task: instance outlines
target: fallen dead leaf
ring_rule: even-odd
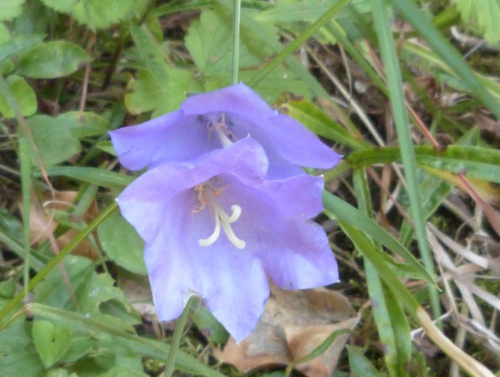
[[[247,372],[254,369],[265,367],[290,364],[308,355],[330,335],[337,330],[352,329],[356,326],[359,320],[346,297],[337,292],[320,288],[308,290],[292,291],[282,290],[272,285],[270,297],[266,304],[265,310],[254,331],[242,343],[238,344],[231,337],[223,350],[219,349],[214,350],[214,356],[224,362],[232,364],[241,372]],[[309,361],[299,364],[296,368],[309,377],[329,377],[335,369],[341,352],[350,334],[338,335],[329,348],[321,355]]]
[[[73,206],[73,202],[79,192],[73,191],[62,191],[54,193],[54,197],[49,193],[42,194],[42,203],[43,209],[33,203],[30,209],[30,226],[32,243],[36,246],[47,240],[48,234],[54,232],[58,225],[58,222],[54,220],[52,215],[54,211],[58,210],[63,211],[67,210]],[[90,242],[86,239],[76,246],[72,252],[74,254],[87,257],[92,259],[96,259],[97,255]],[[80,232],[74,229],[70,229],[56,239],[59,250],[63,248]],[[77,221],[83,221],[87,223],[91,221],[98,213],[96,201],[94,201],[82,219],[74,219]]]

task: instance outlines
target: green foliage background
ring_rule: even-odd
[[[2,181],[0,220],[0,376],[136,376],[159,375],[169,351],[168,341],[141,331],[144,322],[119,284],[121,277],[143,280],[146,272],[142,257],[143,242],[118,213],[112,199],[134,178],[118,166],[106,132],[127,124],[136,124],[172,111],[189,95],[230,85],[233,60],[232,0],[153,1],[149,0],[0,0],[0,169]],[[343,289],[376,303],[362,318],[366,324],[352,334],[357,346],[348,346],[335,376],[409,376],[438,375],[452,363],[476,365],[452,355],[432,359],[413,343],[410,330],[425,326],[419,311],[425,307],[437,319],[445,306],[437,288],[459,298],[461,313],[469,311],[470,300],[461,301],[460,285],[445,286],[426,232],[444,220],[443,231],[456,235],[468,221],[450,225],[449,215],[441,217],[451,193],[459,186],[486,215],[478,230],[495,240],[500,231],[494,207],[499,201],[500,159],[498,147],[500,0],[459,0],[436,4],[402,0],[383,2],[363,0],[249,0],[242,3],[238,79],[252,86],[265,100],[300,121],[346,157],[337,167],[325,172],[325,217],[339,225],[343,235],[332,235],[332,245],[342,251]],[[42,194],[54,190],[75,190],[78,196],[68,209],[54,211],[56,237],[73,228],[79,234],[67,245],[56,251],[50,241],[34,242],[31,236],[33,203],[40,203]],[[222,376],[238,374],[207,359],[199,359],[195,336],[178,355],[176,366],[184,375]],[[395,167],[391,195],[401,211],[389,225],[381,216],[380,187],[374,178],[382,165]],[[489,320],[499,308],[497,301],[485,299],[498,294],[498,286],[485,284],[473,292],[482,299],[476,306]],[[472,339],[466,351],[493,369],[498,367],[498,356]],[[227,338],[213,318],[198,317],[198,325],[215,329],[206,344],[215,345]],[[451,36],[450,26],[457,27],[479,44],[471,50]],[[96,255],[93,260],[69,253],[87,238]],[[452,142],[434,146],[425,131],[434,136],[446,134]],[[99,213],[90,220],[83,215],[97,202]],[[483,47],[487,52],[473,61],[466,58]],[[447,334],[451,339],[458,325],[450,322]],[[497,130],[488,134],[485,124],[496,124]],[[498,280],[493,270],[485,269],[483,274]],[[407,288],[417,281],[425,282],[415,289]],[[362,267],[353,271],[345,260]],[[394,138],[385,125],[394,125]],[[428,127],[417,127],[422,117]],[[380,113],[391,119],[387,124]]]

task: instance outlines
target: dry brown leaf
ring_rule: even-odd
[[[317,289],[294,291],[286,291],[271,285],[271,294],[266,304],[265,310],[255,329],[244,341],[238,344],[231,337],[223,350],[218,349],[214,350],[214,356],[220,360],[234,365],[239,371],[244,372],[258,368],[276,365],[287,365],[309,354],[312,350],[323,342],[331,333],[340,329],[353,329],[359,321],[345,296],[340,293],[324,289]],[[308,377],[316,377],[329,376],[334,370],[341,352],[348,337],[348,333],[338,336],[326,352],[322,355],[308,362],[300,364],[297,368]]]
[[[346,329],[352,330],[357,325],[359,318],[355,317],[335,324],[329,325],[318,325],[305,327],[287,328],[286,333],[289,348],[294,361],[307,356],[329,336],[336,331]],[[328,377],[332,375],[344,346],[350,335],[348,334],[337,335],[330,347],[321,355],[309,361],[297,365],[296,369],[309,377]]]
[[[53,198],[50,193],[42,194],[42,202],[43,210],[33,203],[30,209],[30,225],[32,242],[35,246],[40,244],[47,240],[48,234],[53,232],[58,227],[58,222],[51,218],[51,213],[56,210],[67,210],[73,206],[73,202],[79,192],[73,191],[62,191],[55,193]],[[96,259],[97,255],[94,250],[90,242],[86,239],[76,246],[72,252],[74,254]],[[60,249],[64,247],[78,234],[77,230],[71,229],[56,239],[57,244]],[[88,223],[98,214],[97,205],[94,201],[82,220]]]

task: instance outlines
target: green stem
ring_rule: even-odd
[[[2,320],[10,311],[15,309],[18,304],[20,304],[26,293],[30,291],[41,281],[47,276],[49,272],[53,269],[79,244],[94,230],[102,223],[118,208],[116,203],[113,203],[96,218],[68,244],[51,260],[50,260],[40,272],[32,278],[25,290],[21,290],[15,297],[11,299],[7,305],[0,312],[0,320]]]
[[[400,145],[401,157],[404,169],[404,174],[407,181],[408,191],[411,207],[411,212],[420,251],[426,270],[433,278],[436,276],[433,257],[428,245],[424,218],[422,208],[422,201],[420,197],[415,150],[410,133],[410,123],[404,100],[401,72],[391,31],[385,3],[377,0],[372,0],[371,5],[382,58],[386,73],[391,105],[397,134]],[[438,292],[434,284],[428,284],[428,290],[434,319],[440,318],[441,312]]]
[[[176,358],[179,350],[180,344],[184,329],[193,300],[193,296],[189,298],[189,299],[181,315],[177,321],[172,340],[170,346],[164,377],[171,377],[174,371],[175,367]]]
[[[241,10],[241,0],[234,0],[233,11],[233,25],[232,34],[233,38],[232,61],[232,69],[231,82],[233,86],[238,83],[239,64],[239,60],[240,34]]]
[[[21,162],[21,176],[22,198],[22,202],[24,245],[24,264],[23,281],[25,293],[27,295],[27,286],[29,278],[31,251],[31,238],[30,219],[31,203],[32,171],[32,164],[31,151],[28,139],[24,136],[19,136],[19,158]]]

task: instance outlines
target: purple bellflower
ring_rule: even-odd
[[[125,127],[110,133],[115,150],[122,164],[130,170],[139,170],[147,167],[152,168],[166,161],[184,161],[196,158],[212,150],[221,148],[249,135],[263,147],[269,161],[268,178],[272,179],[285,178],[304,173],[301,167],[327,169],[337,164],[341,157],[324,144],[300,123],[287,115],[280,114],[274,110],[253,91],[242,83],[207,93],[195,95],[186,99],[182,104],[180,109],[136,126]]]
[[[213,98],[202,94],[188,99],[181,110],[154,121],[113,133],[113,142],[123,165],[137,170],[151,164],[149,170],[138,178],[121,193],[117,200],[123,215],[137,230],[146,243],[145,258],[159,320],[172,320],[180,315],[190,294],[196,294],[204,298],[208,308],[239,343],[253,330],[262,313],[269,294],[268,278],[283,289],[306,289],[338,282],[338,269],[324,230],[310,219],[322,211],[323,178],[301,174],[291,176],[292,165],[286,167],[286,178],[268,179],[269,153],[275,158],[294,155],[294,163],[327,168],[337,159],[306,132],[298,130],[291,119],[276,114],[242,84],[216,92]],[[210,137],[210,132],[218,133],[214,139],[224,142],[228,130],[217,129],[216,122],[236,125],[231,130],[239,140],[220,149]],[[275,161],[275,175],[281,176],[278,168],[287,165],[286,160]],[[320,157],[314,157],[315,151],[307,151],[301,143],[316,148]],[[277,142],[283,139],[292,143],[283,147]],[[246,134],[260,136],[259,143]],[[227,113],[226,120],[215,114]],[[133,140],[139,144],[143,148],[135,148]],[[279,121],[286,123],[281,131]],[[179,136],[183,129],[187,130],[184,136]],[[247,96],[243,102],[242,93]]]

